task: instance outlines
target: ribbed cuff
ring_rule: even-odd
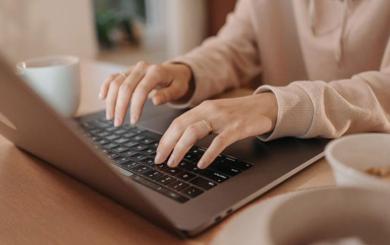
[[[279,138],[288,136],[299,137],[304,137],[312,123],[314,112],[313,104],[310,98],[304,90],[296,83],[292,83],[287,86],[279,87],[265,85],[260,87],[254,92],[255,94],[265,92],[272,92],[276,97],[278,108],[278,113],[275,127],[272,132],[264,135],[258,136],[259,139],[263,141],[268,141]]]

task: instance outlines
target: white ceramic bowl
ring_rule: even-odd
[[[390,194],[386,191],[352,187],[339,187],[337,188],[327,188],[303,192],[293,196],[282,202],[270,211],[270,216],[266,222],[264,240],[257,244],[288,245],[308,245],[326,241],[352,238],[366,244],[385,245],[390,244],[390,211],[389,207],[390,199]]]
[[[381,179],[377,177],[365,173],[365,170],[371,167],[390,166],[390,134],[371,133],[367,134],[359,134],[347,136],[337,139],[328,144],[325,150],[325,155],[333,170],[337,185],[350,186],[354,186],[370,188],[379,188],[387,190],[390,190],[390,181]]]

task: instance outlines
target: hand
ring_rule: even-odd
[[[148,96],[152,97],[152,102],[156,105],[160,105],[172,101],[178,100],[190,93],[190,83],[192,75],[192,71],[187,65],[181,64],[170,64],[150,65],[144,62],[139,62],[134,66],[129,68],[128,72],[114,74],[104,81],[100,89],[99,97],[106,102],[106,117],[108,121],[114,119],[114,126],[120,126],[123,122],[130,104],[131,118],[131,123],[134,124],[139,120],[146,100]]]
[[[197,141],[211,133],[218,134],[212,142],[201,158],[198,163],[198,168],[205,168],[212,163],[219,154],[229,145],[239,140],[252,136],[260,135],[271,131],[274,127],[277,115],[277,105],[275,96],[271,93],[262,93],[254,95],[230,99],[225,99],[206,101],[175,119],[169,127],[161,139],[158,147],[155,162],[159,164],[166,161],[169,156],[167,164],[171,167],[176,167],[191,148]]]

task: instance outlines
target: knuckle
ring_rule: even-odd
[[[218,109],[218,105],[215,101],[209,100],[207,100],[203,102],[202,103],[201,105],[205,108],[211,111],[217,111]]]
[[[113,86],[118,88],[122,85],[122,81],[120,79],[116,79],[110,84]]]
[[[113,74],[109,75],[109,76],[107,80],[107,82],[110,82],[116,78],[116,74]]]
[[[146,68],[148,66],[147,62],[146,62],[142,60],[138,62],[137,62],[136,66],[140,68]]]
[[[180,130],[181,130],[183,126],[182,121],[180,118],[181,117],[174,119],[172,123],[172,125],[173,129]]]
[[[130,84],[126,82],[125,82],[121,84],[119,89],[120,89],[121,92],[127,92],[130,88]]]
[[[153,74],[160,74],[162,69],[160,65],[152,64],[154,65],[149,66],[148,70]]]
[[[148,91],[147,86],[144,84],[140,83],[137,87],[136,93],[140,95],[143,95],[147,93]]]
[[[198,136],[198,130],[196,126],[194,125],[190,125],[186,130],[189,136],[195,138],[199,137]]]

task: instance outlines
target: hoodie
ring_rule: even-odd
[[[319,137],[334,138],[346,134],[362,132],[390,132],[390,1],[384,0],[240,0],[217,36],[209,38],[199,47],[184,55],[172,60],[190,65],[194,75],[195,89],[191,98],[187,103],[176,105],[181,107],[194,106],[202,101],[226,90],[241,87],[255,80],[258,87],[254,93],[273,92],[277,98],[278,112],[275,128],[271,133],[259,137],[265,141],[287,136],[304,138]]]

